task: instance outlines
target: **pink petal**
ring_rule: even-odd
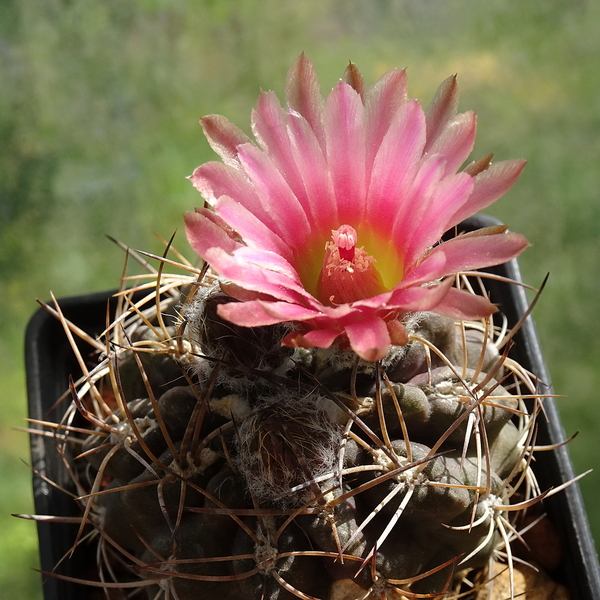
[[[335,329],[317,329],[302,333],[297,331],[287,334],[282,341],[283,346],[299,348],[329,348],[335,340],[342,332]]]
[[[207,209],[197,209],[198,212],[187,212],[184,216],[186,234],[188,241],[196,253],[205,260],[208,250],[212,247],[216,246],[222,248],[223,252],[230,253],[241,247],[240,243],[232,238],[229,234],[223,227],[223,223],[219,217]]]
[[[250,180],[240,171],[228,165],[215,162],[209,162],[197,168],[189,179],[207,201],[214,205],[217,199],[224,195],[229,196],[249,210],[264,222],[270,222],[270,216],[263,209],[256,192]]]
[[[476,132],[476,117],[473,112],[469,111],[465,113],[460,114],[448,120],[438,136],[428,151],[431,154],[442,154],[446,160],[446,165],[445,174],[455,173],[458,168],[462,165],[472,151],[474,145]]]
[[[269,228],[279,235],[283,241],[294,248],[298,247],[312,230],[302,206],[291,190],[289,186],[276,167],[270,157],[255,147],[250,145],[239,146],[240,160],[246,173],[253,183],[264,212],[269,214]]]
[[[525,237],[516,233],[509,232],[499,234],[479,236],[459,236],[438,246],[431,252],[430,256],[443,253],[447,259],[443,275],[453,274],[462,271],[468,271],[501,264],[519,255],[529,244]]]
[[[222,196],[215,205],[215,212],[233,229],[239,234],[247,245],[257,248],[262,248],[269,251],[278,253],[288,261],[293,261],[293,254],[289,246],[282,241],[264,222],[246,208],[234,200],[227,196]]]
[[[425,145],[425,151],[429,151],[430,148],[442,131],[447,121],[455,115],[457,111],[459,98],[458,87],[455,74],[445,80],[439,87],[434,97],[426,109],[427,137],[427,141]]]
[[[276,96],[273,92],[261,92],[257,107],[252,114],[252,129],[255,137],[260,145],[270,156],[278,170],[285,179],[296,197],[301,201],[305,198],[304,186],[292,153],[292,147],[288,132],[288,114],[283,111]]]
[[[328,170],[323,153],[313,131],[303,117],[297,113],[283,113],[276,96],[273,92],[261,93],[257,108],[253,113],[253,130],[258,141],[271,158],[279,173],[283,176],[311,222],[317,224],[326,221],[331,229],[331,217],[326,207],[333,205],[334,194],[328,175]],[[322,201],[324,197],[329,198],[325,205]],[[329,195],[322,192],[329,189]]]
[[[449,223],[451,217],[467,200],[473,188],[473,179],[465,172],[443,178],[436,186],[427,211],[423,216],[421,222],[416,226],[414,236],[409,242],[407,239],[406,261],[411,262],[419,258],[425,250],[439,240],[443,233],[451,227]]]
[[[471,320],[475,319],[486,318],[498,310],[486,297],[473,294],[464,290],[460,290],[456,288],[451,288],[445,297],[435,308],[436,313],[451,317],[457,319]]]
[[[215,206],[219,198],[227,196],[249,212],[268,229],[272,232],[267,239],[278,237],[275,232],[277,228],[272,215],[269,211],[264,209],[262,204],[251,181],[241,172],[223,163],[209,162],[197,168],[190,178],[193,184],[201,193],[206,200]],[[235,229],[240,224],[238,219],[236,223],[230,226]],[[223,215],[224,220],[227,221],[227,217]],[[280,245],[284,245],[281,240]],[[241,231],[240,235],[244,235]]]
[[[514,160],[504,161],[492,164],[488,169],[478,174],[474,179],[474,188],[467,202],[457,210],[450,220],[450,226],[454,225],[466,218],[485,208],[507,192],[514,184],[521,174],[525,166],[526,160]]]
[[[219,284],[221,291],[233,298],[242,302],[259,300],[272,301],[272,297],[266,294],[250,291],[234,283],[221,280]]]
[[[376,229],[382,232],[389,232],[393,223],[392,214],[399,220],[404,220],[412,208],[407,199],[410,185],[417,171],[425,140],[425,126],[424,115],[420,106],[416,101],[409,101],[399,108],[383,140],[375,158],[367,199],[367,212]]]
[[[409,243],[414,237],[423,220],[426,213],[436,192],[437,186],[442,177],[445,167],[443,159],[438,155],[428,157],[422,161],[416,174],[407,183],[406,187],[402,192],[405,197],[394,213],[394,218],[391,222],[391,238],[396,246],[403,249],[404,254]],[[407,265],[414,261],[414,256],[409,262],[405,253],[404,261]]]
[[[351,224],[359,221],[364,211],[364,201],[366,189],[365,170],[365,140],[364,107],[360,97],[348,84],[338,83],[326,100],[325,111],[325,126],[327,150],[327,159],[333,182],[340,224]]]
[[[370,298],[365,299],[356,301],[351,304],[352,307],[358,309],[379,309],[385,306],[392,297],[393,293],[390,291],[379,294]]]
[[[386,354],[391,344],[391,340],[386,323],[381,318],[373,316],[345,326],[345,330],[352,349],[364,360],[373,362],[382,359]]]
[[[368,88],[365,97],[367,142],[366,153],[366,173],[370,174],[376,154],[400,106],[407,102],[406,69],[394,69],[384,74],[373,86]]]
[[[323,316],[323,319],[319,321],[321,325],[326,322],[342,321],[348,317],[348,316],[357,314],[360,311],[357,311],[354,304],[343,304],[333,307],[320,304],[319,309]]]
[[[205,259],[220,275],[234,283],[249,290],[262,294],[266,294],[274,298],[292,303],[311,304],[318,304],[316,300],[306,291],[297,278],[290,277],[279,272],[269,270],[266,264],[257,264],[235,255],[230,255],[218,247],[211,247],[205,253]]]
[[[270,325],[282,322],[291,321],[300,321],[309,319],[315,317],[315,312],[287,302],[267,302],[260,300],[240,302],[232,302],[218,306],[218,314],[223,318],[231,322],[241,326],[252,327]]]
[[[447,278],[439,284],[427,286],[405,288],[394,290],[394,294],[389,303],[391,307],[401,308],[406,311],[413,311],[417,312],[433,310],[437,310],[437,306],[443,299],[451,288],[453,283],[453,278]]]
[[[256,248],[245,246],[238,248],[234,255],[237,260],[243,261],[249,264],[254,264],[259,266],[267,271],[281,274],[292,281],[300,284],[297,272],[294,267],[279,254],[275,252],[269,251],[263,248]]]
[[[325,149],[325,138],[323,120],[323,100],[313,63],[303,54],[295,62],[288,73],[286,84],[286,96],[290,107],[304,117],[313,130],[322,148]]]
[[[327,234],[338,225],[338,216],[333,185],[324,153],[313,131],[305,119],[297,113],[290,114],[289,127],[290,137],[292,145],[293,157],[301,176],[306,194],[306,211],[315,227],[319,230],[325,230]]]
[[[238,166],[237,153],[237,148],[240,144],[249,143],[250,139],[238,127],[234,125],[226,118],[220,115],[209,115],[201,119],[201,123],[206,137],[211,147],[222,159],[227,164],[234,166]]]
[[[275,93],[271,91],[260,93],[256,109],[252,111],[251,125],[254,136],[261,148],[273,156],[281,152],[285,154],[289,152],[289,140],[287,134],[287,127],[288,113],[283,110],[279,101]]]
[[[448,271],[446,265],[446,255],[442,252],[436,252],[432,251],[412,269],[404,277],[397,287],[404,288],[412,286],[416,286],[435,281],[445,275]]]

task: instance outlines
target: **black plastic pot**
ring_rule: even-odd
[[[26,362],[30,418],[44,420],[58,420],[65,408],[56,401],[68,388],[69,375],[77,376],[79,369],[60,322],[40,308],[32,317],[26,332]],[[559,533],[564,554],[561,566],[551,574],[569,588],[572,600],[600,600],[600,569],[578,483],[544,501],[546,511]],[[54,482],[61,488],[72,489],[71,480],[61,458],[56,453],[55,441],[49,437],[32,436],[31,444],[33,467],[38,474],[33,481],[36,514],[75,517],[80,515],[77,505],[69,495],[49,483]],[[107,301],[113,310],[116,303],[109,292],[60,300],[60,306],[66,318],[94,336],[105,328]],[[70,551],[78,529],[76,524],[57,524],[38,521],[41,565],[43,571],[50,572]],[[534,469],[542,490],[562,484],[575,476],[567,448],[563,445],[551,451],[537,453]],[[516,344],[510,354],[543,382],[550,381],[532,319],[528,318],[515,337]],[[491,280],[485,280],[492,299],[507,317],[512,327],[527,309],[528,301],[522,287]],[[44,600],[82,600],[96,597],[97,590],[50,576],[44,578]],[[67,577],[94,579],[93,566],[95,562],[94,547],[82,546],[55,571]],[[539,419],[538,445],[555,444],[566,439],[553,398],[543,401],[546,418]],[[458,230],[468,231],[496,224],[495,220],[486,216],[476,216],[464,222]],[[516,281],[521,280],[517,261],[513,261],[489,270]],[[544,384],[540,386],[540,394],[552,393],[551,386]]]

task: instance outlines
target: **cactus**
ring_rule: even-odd
[[[427,312],[409,314],[404,321],[410,338],[407,346],[393,346],[383,360],[373,364],[337,347],[325,350],[280,347],[285,325],[245,328],[222,321],[214,306],[231,300],[219,290],[217,276],[205,271],[196,276],[159,275],[150,292],[147,284],[122,296],[129,299],[105,333],[101,358],[71,387],[72,400],[60,424],[60,451],[72,477],[82,515],[76,545],[97,543],[99,579],[96,586],[139,588],[138,598],[192,600],[315,598],[452,598],[473,595],[487,584],[484,574],[498,559],[512,566],[510,544],[517,534],[519,509],[542,497],[531,468],[535,417],[542,406],[535,379],[507,355],[509,333],[501,320],[457,321]],[[472,282],[464,276],[462,286],[472,290]]]
[[[543,497],[531,468],[536,418],[542,403],[535,378],[508,355],[512,336],[488,296],[480,269],[510,261],[529,245],[524,237],[498,225],[446,239],[462,220],[495,200],[511,187],[525,166],[522,159],[491,164],[491,154],[456,172],[471,151],[475,135],[474,113],[457,114],[458,90],[455,77],[447,78],[426,110],[406,95],[406,72],[394,69],[369,88],[353,63],[326,99],[322,98],[312,63],[303,55],[290,68],[284,109],[273,93],[261,93],[252,123],[256,144],[222,116],[204,117],[205,134],[224,162],[201,165],[190,178],[209,204],[185,215],[187,240],[205,262],[202,270],[167,258],[148,280],[120,293],[120,307],[100,342],[91,340],[101,354],[97,365],[89,366],[79,352],[82,378],[71,386],[72,402],[59,424],[59,451],[73,480],[82,514],[75,546],[96,540],[99,588],[128,590],[150,600],[346,600],[473,597],[485,587],[494,561],[503,560],[513,572],[511,541],[519,536],[518,513]],[[184,275],[164,274],[166,263],[184,268]],[[66,330],[80,332],[63,319]]]

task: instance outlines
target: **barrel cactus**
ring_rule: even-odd
[[[185,216],[188,239],[204,266],[164,258],[150,281],[121,292],[120,309],[96,346],[100,358],[92,366],[76,347],[84,373],[71,387],[72,400],[60,424],[59,452],[68,466],[82,513],[76,545],[97,543],[97,588],[127,590],[138,598],[188,600],[368,599],[481,597],[492,562],[512,564],[511,541],[517,536],[519,510],[541,497],[531,466],[536,417],[542,405],[535,378],[509,356],[512,334],[487,296],[482,269],[511,259],[527,246],[525,239],[501,226],[444,238],[466,217],[494,201],[516,181],[524,161],[492,162],[489,156],[456,173],[472,148],[475,132],[474,114],[457,114],[456,78],[445,81],[426,112],[405,94],[405,71],[392,71],[367,88],[354,64],[324,102],[311,63],[303,55],[291,69],[287,86],[288,108],[282,108],[271,93],[262,94],[252,120],[256,145],[222,116],[202,120],[210,142],[225,161],[201,166],[190,179],[210,203]],[[184,268],[183,275],[166,274],[166,263]]]

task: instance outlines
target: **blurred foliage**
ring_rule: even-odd
[[[370,83],[390,67],[408,66],[411,94],[427,103],[437,86],[449,73],[459,73],[463,108],[477,111],[480,127],[475,156],[495,151],[497,160],[525,156],[530,162],[518,185],[490,210],[534,243],[520,261],[527,281],[535,285],[550,271],[549,284],[536,310],[536,321],[557,392],[567,396],[559,401],[567,431],[582,430],[570,449],[578,472],[597,465],[600,446],[595,394],[600,385],[600,319],[595,318],[600,290],[596,264],[600,253],[600,138],[599,3],[588,0],[489,0],[477,3],[464,0],[213,0],[4,0],[0,5],[0,306],[0,376],[2,383],[0,449],[3,485],[0,494],[0,593],[21,598],[39,598],[39,576],[29,569],[36,566],[34,524],[7,518],[7,513],[32,511],[28,469],[18,460],[27,457],[26,435],[8,430],[26,414],[21,336],[37,297],[46,298],[51,290],[59,296],[114,287],[121,271],[122,252],[104,238],[105,232],[134,247],[160,251],[151,230],[167,238],[182,225],[181,214],[201,201],[185,177],[199,164],[213,157],[196,121],[204,114],[221,112],[248,131],[249,113],[260,88],[282,92],[287,67],[304,50],[315,62],[325,90],[341,75],[349,58],[358,64]],[[600,474],[592,473],[581,482],[594,533],[600,535],[600,508],[591,500],[600,485]],[[186,248],[179,233],[177,246]]]

